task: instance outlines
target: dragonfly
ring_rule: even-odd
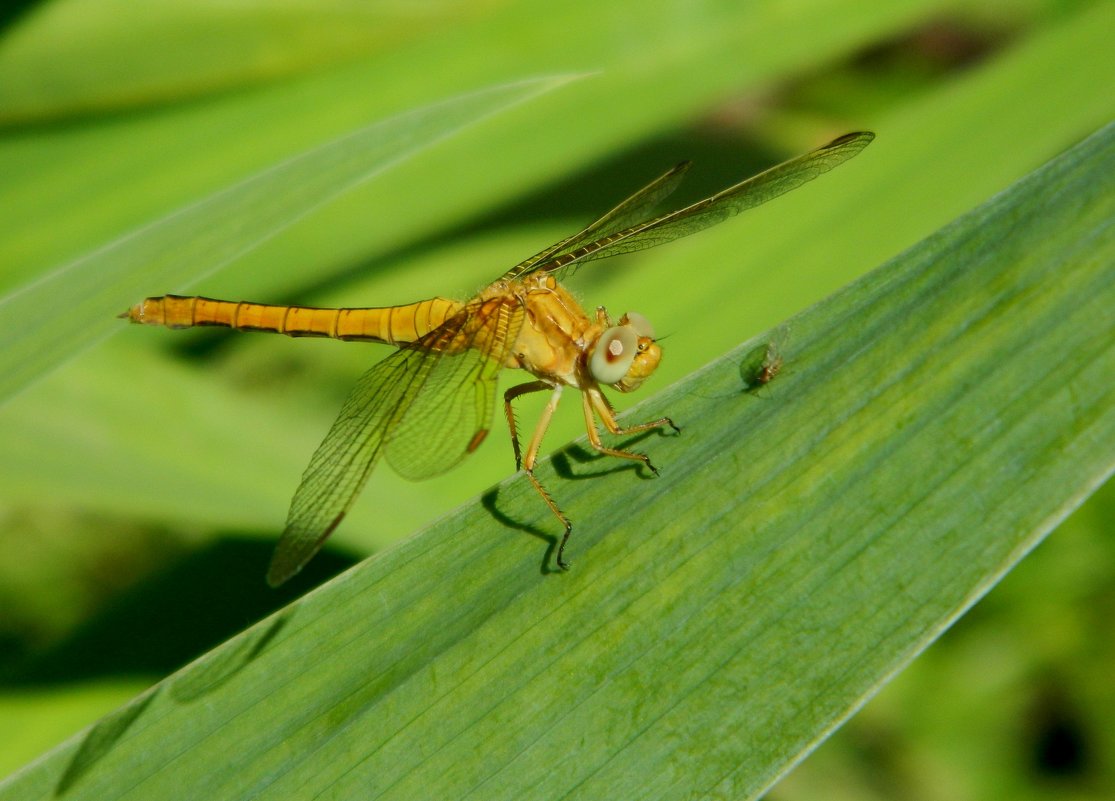
[[[299,572],[340,524],[382,457],[406,479],[423,479],[444,473],[477,449],[489,432],[496,404],[497,377],[505,367],[526,370],[534,379],[505,390],[503,403],[517,470],[521,469],[564,529],[555,555],[558,567],[566,571],[565,549],[574,526],[534,473],[542,440],[565,389],[579,391],[589,443],[600,454],[639,462],[658,474],[647,455],[604,445],[596,420],[612,435],[624,436],[667,427],[680,431],[668,417],[622,426],[602,386],[626,393],[639,388],[658,366],[662,353],[649,320],[631,311],[613,320],[602,306],[590,315],[561,283],[572,270],[591,261],[650,248],[693,234],[792,190],[856,156],[875,138],[872,132],[852,132],[676,211],[652,216],[653,209],[677,188],[690,165],[683,161],[587,226],[519,263],[467,301],[438,297],[390,307],[335,308],[228,301],[198,296],[167,295],[146,298],[119,316],[132,322],[178,329],[204,326],[388,344],[397,349],[360,377],[301,478],[267,573],[268,584],[278,586]],[[517,398],[536,392],[551,393],[524,450],[513,406]]]

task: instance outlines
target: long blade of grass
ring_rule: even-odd
[[[681,437],[648,438],[641,443],[663,468],[661,479],[643,481],[570,449],[556,463],[578,479],[561,482],[564,505],[578,522],[569,574],[540,573],[539,536],[548,536],[553,524],[526,482],[518,477],[399,547],[365,563],[209,654],[0,787],[0,798],[264,798],[458,799],[756,797],[975,601],[1112,471],[1115,413],[1115,130],[1112,125],[875,272],[788,322],[777,339],[784,367],[774,380],[756,390],[750,353],[773,337],[749,342],[640,407],[639,418],[670,412],[685,428]]]
[[[570,81],[569,75],[528,80],[466,94],[369,125],[295,156],[134,231],[58,269],[0,299],[0,339],[6,343],[0,358],[0,401],[88,346],[120,327],[114,316],[147,294],[182,288],[227,264],[344,193],[466,127]]]

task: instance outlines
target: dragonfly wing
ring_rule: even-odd
[[[414,480],[426,478],[445,472],[478,447],[490,429],[496,396],[498,375],[514,345],[523,316],[522,304],[501,298],[476,303],[468,310],[468,318],[453,349],[439,360],[430,372],[422,391],[410,405],[401,421],[391,432],[385,451],[389,465],[402,476]]]
[[[521,305],[499,298],[469,304],[437,329],[385,359],[363,375],[344,404],[336,421],[314,454],[291,503],[286,526],[272,559],[266,580],[276,587],[297,573],[312,558],[345,515],[383,453],[399,474],[412,479],[426,478],[448,470],[481,443],[491,422],[498,374],[514,344],[522,318]]]
[[[631,226],[559,255],[552,256],[547,262],[533,269],[551,272],[570,265],[649,248],[690,235],[788,192],[812,180],[858,154],[875,138],[871,132],[858,132],[845,135],[815,150],[775,166],[703,200],[681,209]]]
[[[270,586],[278,586],[293,576],[309,561],[340,522],[362,488],[381,454],[387,437],[405,415],[407,407],[420,392],[438,360],[438,353],[408,348],[397,351],[366,372],[357,382],[328,433],[313,455],[292,501],[285,528],[272,558],[267,577]]]
[[[624,200],[614,208],[579,232],[550,246],[515,266],[504,275],[503,279],[512,279],[527,273],[559,256],[574,250],[588,242],[595,241],[632,226],[644,218],[669,195],[676,189],[692,164],[687,161],[679,164]]]

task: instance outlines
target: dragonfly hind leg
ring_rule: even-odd
[[[559,508],[549,493],[534,474],[534,468],[544,435],[551,421],[560,399],[562,387],[552,385],[542,381],[535,381],[512,387],[505,392],[505,411],[511,435],[516,461],[516,467],[525,471],[535,489],[561,523],[565,530],[558,546],[556,561],[560,570],[566,570],[570,567],[564,559],[564,550],[572,531],[572,523]],[[543,390],[552,390],[551,398],[544,409],[524,455],[521,451],[516,420],[512,403],[514,399],[523,395]]]

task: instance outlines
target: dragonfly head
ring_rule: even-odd
[[[590,357],[589,367],[593,378],[601,384],[609,385],[622,392],[634,391],[654,372],[661,358],[661,349],[655,342],[653,329],[645,317],[636,313],[626,313],[619,321],[619,325],[605,330],[597,340]]]

